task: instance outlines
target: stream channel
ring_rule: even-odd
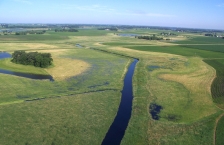
[[[128,125],[129,121],[131,117],[132,107],[133,94],[132,79],[134,73],[135,67],[138,61],[139,60],[135,59],[134,60],[129,67],[125,77],[124,80],[124,84],[122,92],[121,91],[122,95],[120,105],[116,116],[105,137],[102,143],[102,145],[119,145],[125,133],[125,131]]]
[[[44,75],[32,74],[26,73],[16,72],[8,70],[2,69],[0,67],[0,73],[12,75],[22,77],[28,78],[32,79],[41,80],[47,79],[51,81],[54,81],[52,76],[50,75]],[[11,55],[9,53],[5,52],[0,52],[0,59],[12,58],[11,57]]]

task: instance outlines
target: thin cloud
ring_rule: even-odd
[[[142,10],[136,10],[130,11],[128,10],[120,11],[116,9],[110,7],[97,4],[91,5],[82,6],[74,5],[65,5],[64,3],[63,8],[63,9],[72,10],[76,9],[82,11],[93,11],[97,12],[110,13],[114,15],[125,15],[140,16],[157,17],[177,17],[174,15],[165,14],[159,13],[152,13],[146,12]]]
[[[136,10],[132,11],[126,11],[126,14],[131,15],[143,16],[154,17],[175,17],[177,16],[168,14],[156,13],[151,13],[140,10]]]
[[[28,0],[13,0],[16,2],[27,4],[31,4],[33,3]]]
[[[223,7],[224,9],[224,3],[217,5],[217,7]]]
[[[148,13],[145,15],[153,17],[177,17],[174,15],[165,14],[155,13]]]
[[[117,10],[107,7],[108,6],[104,6],[96,4],[94,5],[84,6],[70,5],[63,5],[63,9],[76,9],[84,11],[90,11],[105,12],[114,12]]]

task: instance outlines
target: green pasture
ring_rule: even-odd
[[[167,53],[179,55],[191,57],[193,56],[196,57],[198,56],[204,58],[224,58],[224,53],[215,52],[206,50],[202,50],[198,49],[188,48],[180,46],[129,46],[126,48],[135,49],[133,50],[147,51],[156,52]]]
[[[14,41],[19,41],[17,42],[23,41],[32,42],[36,42],[40,41],[42,42],[64,40],[68,40],[69,38],[69,36],[103,36],[108,34],[109,33],[113,33],[113,31],[100,30],[94,29],[80,29],[79,32],[62,32],[46,31],[46,33],[44,34],[37,34],[19,35],[12,34],[4,35],[0,35],[0,43],[10,43]]]
[[[64,40],[68,39],[68,36],[65,36],[57,34],[49,35],[44,34],[40,34],[36,35],[38,34],[22,35],[18,35],[10,34],[8,35],[0,35],[0,43],[4,43],[8,42],[10,43],[12,41],[42,41],[57,40]]]
[[[214,44],[210,45],[183,45],[182,47],[190,48],[195,49],[205,50],[210,51],[220,52],[224,52],[224,44],[220,45],[217,45]]]
[[[183,45],[181,44],[224,44],[224,39],[215,37],[211,37],[201,36],[197,37],[199,36],[194,36],[186,40],[178,41],[172,42],[174,43]]]
[[[27,66],[19,64],[12,63],[10,58],[6,59],[0,60],[0,68],[2,69],[9,70],[17,72],[29,73],[36,74],[48,75],[48,74],[44,69],[35,67],[33,66]]]
[[[216,139],[216,145],[222,145],[224,141],[223,135],[224,137],[224,130],[223,132],[224,128],[224,116],[222,116],[220,120],[218,122],[216,132],[216,136],[215,141]]]

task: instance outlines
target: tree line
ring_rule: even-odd
[[[70,28],[72,29],[55,29],[55,32],[78,32],[78,30],[76,29]]]
[[[36,67],[46,68],[47,67],[51,65],[53,61],[52,57],[50,53],[45,53],[31,52],[27,53],[24,51],[14,51],[14,53],[12,55],[12,60],[10,60],[14,63],[26,65],[32,65]]]
[[[98,30],[107,30],[114,31],[118,31],[118,29],[116,28],[98,28]]]
[[[40,31],[35,31],[31,30],[33,31],[26,31],[16,32],[15,35],[21,35],[34,34],[43,34],[47,31],[46,30]]]
[[[154,35],[152,36],[136,36],[134,37],[140,39],[153,40],[163,40],[163,38],[157,37]]]

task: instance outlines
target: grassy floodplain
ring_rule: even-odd
[[[65,144],[100,144],[103,139],[115,116],[118,108],[121,94],[120,91],[123,85],[123,78],[127,67],[129,63],[129,59],[127,58],[96,51],[89,49],[76,47],[75,44],[82,42],[80,40],[76,41],[69,39],[71,33],[58,33],[50,32],[43,35],[16,36],[12,35],[0,36],[0,45],[1,51],[5,51],[12,53],[16,50],[20,50],[44,52],[48,52],[52,54],[54,61],[52,66],[45,69],[37,68],[30,66],[25,66],[11,63],[10,59],[0,60],[0,67],[4,69],[20,72],[40,74],[49,74],[53,76],[55,80],[54,82],[28,79],[4,74],[0,74],[1,83],[0,104],[0,114],[1,122],[0,120],[1,131],[0,144]],[[84,35],[86,37],[92,38],[83,32],[78,35]],[[96,31],[92,30],[92,35]]]
[[[208,59],[223,59],[224,54],[216,51],[222,51],[224,44],[223,40],[211,38],[212,43],[208,43],[209,38],[205,38],[192,35],[193,39],[184,41],[183,39],[181,45],[177,43],[157,42],[153,42],[146,46],[147,40],[138,45],[138,41],[132,40],[129,42],[121,43],[113,41],[104,43],[106,45],[111,46],[112,51],[121,51],[135,56],[139,53],[140,62],[137,67],[135,78],[135,96],[133,108],[133,113],[131,121],[125,137],[122,143],[125,144],[204,144],[212,144],[215,120],[222,111],[218,110],[213,102],[210,91],[211,85],[216,73],[215,69],[203,62],[204,58]],[[153,121],[147,117],[146,108],[149,108],[149,102],[155,102],[165,107],[160,113],[161,121]],[[159,69],[154,70],[149,73],[146,68],[150,66],[159,66]],[[164,56],[163,58],[161,53],[176,54],[170,58]],[[197,39],[202,41],[196,42],[188,46],[187,44],[192,40],[196,41]],[[213,41],[218,41],[220,45],[218,45]],[[206,41],[207,45],[200,43]],[[138,51],[133,52],[127,48]],[[152,53],[157,57],[151,57]],[[176,57],[182,55],[182,59]],[[179,125],[174,123],[179,121]],[[194,44],[194,47],[190,46]],[[147,57],[144,57],[147,53]]]
[[[89,49],[90,48],[95,48],[139,58],[133,79],[134,95],[132,116],[121,144],[212,144],[214,140],[214,136],[216,119],[224,112],[217,107],[212,95],[211,90],[212,82],[216,75],[217,69],[212,65],[206,62],[208,60],[218,60],[221,65],[224,58],[222,47],[224,44],[223,39],[204,37],[198,34],[186,33],[177,33],[177,36],[172,36],[172,41],[150,41],[137,39],[133,37],[120,37],[117,33],[126,33],[144,35],[149,35],[158,34],[168,30],[154,30],[142,29],[120,30],[117,32],[105,31],[93,29],[85,30],[80,29],[79,32],[75,33],[47,31],[44,35],[38,35],[16,36],[12,35],[0,36],[0,45],[1,51],[6,51],[11,53],[15,50],[20,50],[44,52],[51,52],[55,63],[50,68],[44,69],[39,69],[29,66],[23,66],[12,64],[9,59],[0,61],[0,68],[22,72],[26,72],[42,74],[50,74],[55,78],[55,82],[33,80],[2,74],[0,74],[0,84],[1,88],[0,97],[0,115],[1,133],[0,142],[6,144],[100,144],[106,133],[116,114],[120,99],[120,94],[123,84],[123,78],[131,59],[116,55]],[[155,103],[163,107],[159,115],[161,120],[156,121],[151,118],[149,107],[151,103]],[[25,102],[23,100],[31,100],[38,98],[47,98],[42,100]],[[77,43],[85,47],[83,48],[76,47]],[[149,69],[151,66],[157,66],[156,69]],[[223,133],[220,130],[219,135]]]

